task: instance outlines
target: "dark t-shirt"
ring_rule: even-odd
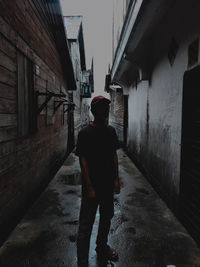
[[[79,132],[76,150],[76,155],[80,157],[83,156],[86,158],[91,182],[96,192],[103,193],[109,192],[113,190],[114,181],[116,177],[116,172],[114,162],[114,153],[119,147],[118,139],[114,128],[108,125],[100,128],[95,127],[90,124],[85,127]]]

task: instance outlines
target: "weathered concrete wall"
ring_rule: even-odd
[[[178,196],[179,190],[180,164],[181,123],[181,114],[182,108],[181,104],[182,98],[182,89],[183,69],[178,67],[177,71],[173,72],[175,74],[171,76],[171,72],[166,72],[166,67],[167,69],[169,64],[166,60],[163,64],[157,66],[153,73],[151,85],[149,86],[148,82],[140,82],[137,88],[131,88],[129,95],[129,123],[128,146],[128,150],[136,156],[137,160],[157,188],[170,205],[174,205],[174,199]]]
[[[178,201],[180,182],[180,167],[182,108],[183,79],[184,73],[188,68],[188,47],[190,43],[200,36],[200,19],[198,13],[199,8],[198,4],[193,1],[189,5],[184,1],[180,6],[180,2],[175,5],[170,15],[165,18],[155,32],[151,40],[151,46],[152,70],[150,82],[144,81],[139,82],[137,87],[129,88],[129,122],[128,149],[129,153],[140,165],[146,173],[149,178],[170,206],[172,208],[176,209]],[[171,66],[168,59],[168,53],[172,37],[176,39],[179,47],[173,66]],[[195,4],[198,7],[194,8]]]
[[[43,186],[47,183],[62,160],[67,150],[67,143],[68,129],[67,118],[63,114],[63,109],[60,107],[52,117],[52,122],[47,124],[47,109],[45,109],[37,116],[38,126],[37,131],[33,134],[28,134],[25,136],[19,136],[18,129],[19,125],[18,110],[18,96],[17,55],[18,51],[32,61],[34,71],[33,76],[33,80],[34,91],[38,91],[44,93],[48,90],[59,94],[61,91],[67,95],[67,85],[64,78],[59,55],[54,43],[41,22],[27,1],[8,1],[0,1],[0,7],[2,16],[0,16],[0,118],[0,210],[0,243],[14,224],[16,220]],[[46,96],[39,96],[39,106],[46,100]]]
[[[145,166],[148,141],[149,124],[147,115],[148,109],[148,86],[146,82],[144,83],[139,85],[137,89],[135,88],[130,88],[129,95],[129,102],[128,106],[129,108],[128,112],[129,116],[128,139],[128,151],[137,155],[138,159],[143,167]]]

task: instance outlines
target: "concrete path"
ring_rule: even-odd
[[[109,239],[109,243],[119,251],[119,261],[115,263],[111,262],[104,266],[132,267],[164,267],[168,266],[185,267],[195,267],[200,266],[200,251],[193,240],[158,196],[149,184],[126,155],[121,151],[119,151],[120,175],[122,187],[121,194],[115,197],[115,215],[113,219]],[[17,226],[8,239],[0,249],[0,267],[22,267],[26,266],[37,267],[72,267],[76,266],[76,237],[80,204],[81,200],[80,171],[78,159],[72,153],[58,172],[44,192]],[[98,266],[94,249],[98,224],[99,212],[97,214],[91,239],[90,258],[90,266]]]

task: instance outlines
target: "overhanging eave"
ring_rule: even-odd
[[[126,16],[125,23],[123,27],[119,43],[115,54],[115,58],[113,64],[111,72],[111,79],[119,83],[127,76],[131,78],[133,83],[134,75],[130,76],[130,68],[138,68],[138,70],[143,69],[147,73],[150,63],[149,54],[150,56],[151,50],[150,37],[175,1],[173,0],[151,0],[147,1],[143,0],[133,1],[132,6]],[[123,84],[131,83],[131,81],[127,81],[123,80]],[[128,60],[131,64],[126,64]]]

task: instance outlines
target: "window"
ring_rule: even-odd
[[[18,52],[17,55],[17,78],[18,100],[18,136],[22,137],[31,134],[35,132],[37,128],[37,120],[36,101],[36,97],[34,93],[33,69],[33,62],[31,61],[24,55],[20,52]]]
[[[57,101],[56,97],[54,96],[52,96],[48,102],[46,106],[46,125],[53,125],[55,122],[55,116],[54,105],[55,101]],[[46,91],[47,89],[46,93],[51,92],[53,93],[54,92],[56,87],[55,82],[56,81],[55,76],[51,77],[48,77],[48,80],[46,80]]]
[[[79,66],[78,60],[75,61],[76,67],[76,80],[79,81],[79,70],[78,66]]]

